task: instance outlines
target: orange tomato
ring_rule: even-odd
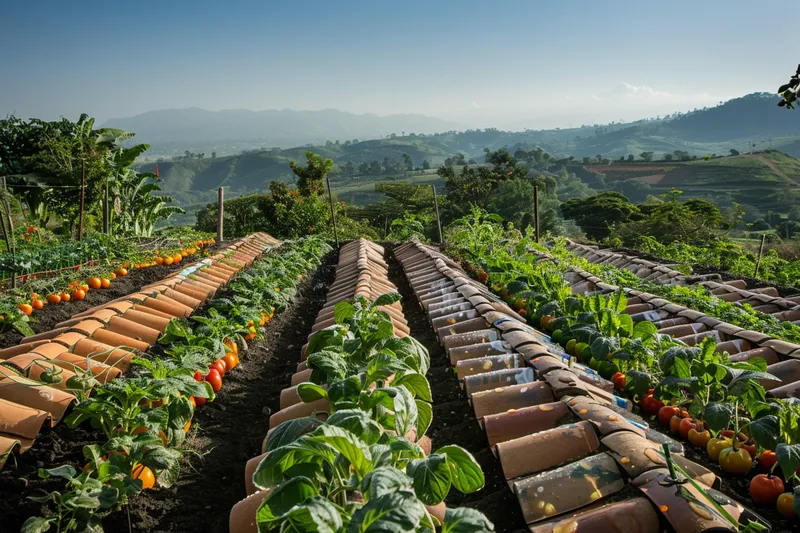
[[[172,257],[164,257],[162,261],[163,264],[169,266],[167,265],[172,265],[174,261]]]
[[[126,268],[119,268],[114,272],[119,276],[123,276],[127,275],[128,272],[127,272]]]
[[[116,274],[113,272],[108,275],[108,279],[113,281],[114,280],[116,279]]]
[[[155,484],[155,477],[151,469],[145,466],[140,464],[133,469],[132,474],[133,479],[140,480],[142,484],[142,489],[144,490],[153,488]]]
[[[182,259],[182,258],[181,254],[177,253],[173,256],[173,262],[177,263],[181,261]]]
[[[156,263],[159,265],[161,265],[165,263],[165,258],[163,257],[157,257],[156,259]]]
[[[191,418],[185,425],[183,429],[185,433],[188,433],[192,423],[192,422]]]
[[[80,301],[84,300],[86,295],[85,291],[79,288],[73,290],[71,294],[71,298],[75,300]]]
[[[47,297],[47,302],[53,304],[60,303],[61,299],[61,297],[57,294],[49,294]]]
[[[32,301],[32,307],[37,310],[41,310],[44,306],[44,301],[39,299],[36,299]]]
[[[97,289],[101,288],[102,284],[100,278],[94,277],[93,278],[89,278],[87,281],[88,286],[92,289]]]
[[[20,304],[18,305],[18,309],[23,312],[26,316],[30,316],[32,314],[33,308],[30,304],[23,303],[25,304]]]
[[[110,280],[106,278],[102,278],[101,281],[101,286],[104,290],[105,289],[109,288],[111,283]]]
[[[70,299],[70,294],[66,292],[63,292],[59,294],[59,296],[62,302],[69,302],[71,298]]]
[[[89,286],[85,283],[79,285],[79,288],[86,293],[89,291]]]
[[[238,363],[236,356],[233,352],[228,352],[221,358],[225,363],[226,367],[226,371],[232,370]]]

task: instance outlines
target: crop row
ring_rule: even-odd
[[[59,304],[84,300],[89,291],[107,289],[116,278],[127,275],[130,270],[180,263],[198,254],[207,255],[205,248],[215,242],[209,235],[196,232],[187,232],[179,238],[168,238],[157,241],[158,247],[144,248],[129,238],[117,238],[100,234],[91,234],[81,241],[72,241],[60,244],[42,244],[35,248],[1,256],[0,271],[9,277],[12,272],[16,274],[17,289],[10,289],[10,277],[0,281],[6,289],[0,297],[0,333],[13,329],[25,335],[33,335],[28,318],[49,304]]]
[[[794,352],[797,347],[761,334],[734,337],[744,331],[642,292],[630,292],[630,299],[620,290],[591,275],[585,277],[562,259],[556,263],[529,239],[517,234],[508,234],[490,222],[477,217],[456,229],[453,236],[453,252],[466,262],[473,275],[514,306],[532,324],[552,332],[552,339],[567,350],[552,345],[549,351],[564,358],[562,364],[588,382],[599,378],[596,373],[612,380],[615,394],[629,399],[624,401],[648,420],[657,420],[659,424],[706,453],[703,460],[726,477],[748,476],[752,501],[761,506],[778,504],[778,510],[787,517],[796,515],[792,494],[783,490],[794,482],[800,462],[797,427],[798,406],[795,399],[768,398],[764,384],[774,387],[781,379],[768,372],[773,369],[790,374],[799,362],[791,359],[768,366],[762,355],[774,355],[787,346]],[[529,361],[536,371],[542,371],[539,363]],[[766,347],[758,347],[758,342],[765,339]],[[728,528],[740,526],[729,520]]]
[[[707,314],[732,325],[748,330],[754,330],[768,335],[776,339],[796,344],[800,344],[800,297],[786,298],[779,297],[777,290],[771,287],[749,290],[745,289],[745,282],[741,280],[720,283],[700,277],[694,278],[683,276],[665,267],[642,260],[637,260],[633,268],[621,266],[630,264],[628,256],[606,252],[601,253],[587,246],[579,245],[560,238],[550,246],[548,252],[555,257],[592,274],[611,284],[638,291],[642,291]],[[688,281],[700,281],[697,286],[687,286]]]
[[[316,320],[291,387],[281,393],[281,410],[270,416],[270,429],[264,440],[263,453],[249,462],[244,477],[249,496],[233,507],[230,517],[231,533],[258,531],[433,531],[440,523],[443,531],[483,532],[495,530],[481,513],[467,508],[446,509],[443,501],[452,487],[466,493],[478,490],[485,484],[481,468],[470,454],[459,446],[445,444],[431,453],[431,441],[424,435],[432,420],[431,391],[425,375],[430,364],[428,351],[410,336],[395,287],[389,281],[381,247],[362,239],[341,247],[335,282],[330,288],[327,301]]]
[[[259,336],[259,327],[263,326],[291,300],[296,284],[308,270],[316,266],[329,248],[323,241],[313,238],[284,243],[271,254],[258,258],[278,242],[263,234],[247,240],[230,254],[211,265],[202,263],[183,271],[183,276],[214,272],[217,288],[227,285],[227,295],[212,299],[202,315],[166,320],[157,339],[163,356],[150,355],[143,350],[125,351],[125,362],[132,370],[127,376],[109,380],[78,396],[80,401],[64,419],[69,427],[87,425],[103,433],[103,443],[84,446],[83,453],[86,463],[81,471],[70,465],[40,470],[39,476],[64,478],[66,488],[34,499],[51,505],[52,514],[30,518],[23,527],[24,532],[44,531],[53,526],[60,531],[102,530],[102,518],[126,504],[132,495],[156,486],[169,487],[178,479],[184,442],[196,409],[211,401],[223,385],[226,373],[234,371],[250,340]],[[62,378],[54,386],[64,385],[65,391],[75,393],[73,378]],[[110,311],[117,310],[117,304],[109,304]],[[94,356],[102,359],[108,352],[104,352]],[[147,347],[157,341],[148,338]],[[197,308],[205,301],[197,300]]]

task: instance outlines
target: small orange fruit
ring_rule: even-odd
[[[94,277],[87,279],[88,286],[92,289],[97,289],[101,288],[102,284],[100,278]]]
[[[101,286],[104,290],[105,289],[109,288],[111,283],[109,279],[105,278],[103,278],[99,281],[101,281]]]
[[[159,265],[164,264],[165,262],[165,258],[163,257],[157,257],[156,259],[156,263]]]
[[[57,294],[48,294],[47,299],[48,303],[54,304],[62,302],[61,301],[61,297]]]
[[[24,303],[18,305],[18,309],[23,312],[26,316],[30,316],[32,314],[33,308],[30,304]]]
[[[70,299],[70,294],[66,292],[63,292],[59,294],[59,296],[62,302],[69,302],[71,298]]]
[[[39,299],[34,299],[36,300],[32,300],[32,304],[33,309],[40,310],[44,307],[44,301]]]
[[[155,477],[151,469],[145,466],[140,464],[133,469],[132,474],[133,479],[141,480],[143,490],[150,489],[154,487],[155,483]]]
[[[80,288],[77,288],[73,290],[71,294],[71,298],[77,301],[81,301],[85,299],[86,294],[84,290]]]

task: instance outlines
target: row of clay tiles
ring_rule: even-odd
[[[598,249],[594,246],[582,245],[569,241],[568,249],[574,254],[596,264],[605,264],[625,269],[644,280],[668,284],[688,284],[698,282],[709,289],[712,294],[725,301],[730,302],[746,303],[752,306],[755,310],[772,315],[779,320],[800,324],[800,295],[783,298],[774,287],[748,289],[745,280],[718,281],[708,280],[707,276],[695,277],[686,276],[664,265],[660,265],[634,256]]]
[[[209,299],[239,271],[249,265],[266,250],[281,243],[268,235],[260,233],[238,240],[211,257],[195,263],[134,293],[105,303],[77,314],[56,326],[53,330],[23,339],[20,344],[0,351],[0,468],[11,451],[18,449],[23,453],[29,449],[45,424],[52,427],[62,419],[77,398],[65,390],[67,381],[76,374],[75,369],[90,370],[101,384],[116,377],[127,370],[131,359],[154,344],[172,319],[188,316]],[[61,382],[47,385],[42,382],[43,373],[60,373]]]
[[[624,311],[636,322],[644,320],[653,322],[661,333],[668,334],[690,346],[697,345],[704,337],[713,337],[717,342],[717,352],[727,351],[733,361],[745,361],[753,357],[763,358],[768,364],[767,371],[781,380],[766,380],[760,381],[770,396],[781,398],[800,395],[800,345],[774,338],[764,333],[744,329],[645,292],[625,289],[628,299],[628,305]],[[572,267],[566,276],[574,293],[583,294],[617,291],[618,287],[604,282],[599,278],[577,267]]]
[[[318,314],[308,339],[318,331],[335,324],[334,307],[337,303],[359,296],[372,300],[385,293],[397,292],[397,288],[388,280],[388,266],[384,260],[384,248],[363,238],[344,245],[340,248],[335,280],[329,288],[325,304]],[[297,393],[297,385],[308,381],[311,375],[311,369],[306,368],[307,343],[301,348],[301,361],[298,365],[296,373],[292,376],[290,386],[282,391],[280,397],[280,410],[270,415],[269,428],[263,442],[262,451],[266,450],[267,440],[274,429],[283,422],[309,416],[315,416],[325,420],[329,408],[328,399],[322,399],[309,403],[303,403]],[[238,503],[232,508],[229,521],[230,533],[254,533],[258,531],[256,523],[256,512],[267,491],[258,491],[252,481],[253,474],[267,453],[263,453],[247,461],[244,480],[248,497]],[[408,325],[403,315],[401,303],[397,302],[391,305],[378,308],[390,315],[393,324],[395,337],[406,337],[409,333]],[[430,453],[430,441],[425,438],[418,443]]]
[[[499,459],[509,486],[516,496],[532,533],[623,531],[627,533],[659,533],[666,522],[678,533],[709,531],[734,531],[690,483],[682,485],[686,494],[663,482],[670,477],[665,461],[659,451],[662,444],[669,444],[674,460],[698,482],[706,487],[737,520],[747,510],[714,489],[721,483],[712,472],[684,457],[682,444],[651,428],[632,412],[631,402],[613,395],[613,385],[580,364],[567,365],[567,355],[545,335],[530,327],[478,283],[468,278],[458,266],[437,251],[414,242],[394,250],[456,371],[478,420],[486,432],[489,444]]]

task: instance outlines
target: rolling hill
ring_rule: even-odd
[[[329,140],[361,139],[376,138],[405,132],[430,133],[455,129],[457,126],[444,120],[416,114],[380,116],[373,114],[355,114],[332,109],[315,111],[275,110],[256,111],[244,110],[209,111],[197,108],[152,111],[131,117],[108,120],[103,126],[120,128],[137,133],[136,141],[150,143],[159,154],[172,153],[181,153],[186,149],[205,151],[210,154],[218,146],[230,147],[238,144],[248,149],[252,145],[283,148],[311,143],[324,143]]]

